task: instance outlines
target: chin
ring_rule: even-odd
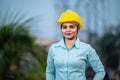
[[[73,40],[75,38],[71,37],[65,37],[65,39]]]
[[[66,39],[72,40],[76,38],[76,36],[64,36],[65,40]]]

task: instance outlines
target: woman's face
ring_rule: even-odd
[[[65,39],[72,39],[76,38],[78,31],[78,30],[77,26],[75,22],[65,22],[67,23],[63,23],[61,26],[62,35],[63,35]]]

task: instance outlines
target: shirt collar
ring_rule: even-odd
[[[76,48],[80,48],[80,41],[78,37],[77,38],[74,44]]]
[[[66,48],[65,44],[64,43],[64,38],[62,38],[58,44],[57,43],[56,47],[60,47],[58,46],[65,48]],[[74,44],[74,45],[76,48],[80,48],[80,41],[78,37],[77,38]]]

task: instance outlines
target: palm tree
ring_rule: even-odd
[[[103,37],[102,36],[99,42],[99,45],[101,50],[103,54],[104,59],[105,57],[106,64],[106,68],[107,68],[115,70],[119,70],[120,62],[119,64],[120,58],[119,60],[120,56],[119,52],[120,54],[120,48],[119,50],[120,46],[120,25],[116,26],[115,27],[110,29],[109,31],[105,33]]]
[[[4,23],[5,18],[3,21],[1,26],[0,27],[0,80],[29,80],[27,79],[31,80],[38,80],[37,78],[35,79],[36,75],[35,71],[33,71],[37,69],[35,69],[38,65],[30,70],[32,70],[32,71],[30,74],[28,70],[26,74],[23,68],[24,67],[26,66],[21,65],[21,61],[24,61],[23,58],[25,54],[29,55],[30,54],[34,57],[35,57],[39,64],[40,69],[39,67],[40,72],[38,72],[39,76],[40,76],[39,79],[45,80],[45,76],[44,72],[45,74],[46,58],[46,54],[45,54],[46,52],[36,44],[35,45],[35,41],[36,39],[32,36],[31,36],[27,27],[26,28],[26,24],[27,24],[33,20],[32,18],[27,19],[27,20],[20,24],[19,25],[19,21],[23,18],[20,17],[18,20],[18,21],[14,22],[14,21],[9,24],[4,24],[5,22]],[[35,76],[32,75],[32,77],[29,75],[34,74]]]

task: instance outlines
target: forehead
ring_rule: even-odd
[[[66,22],[62,23],[62,25],[76,25],[78,23],[74,22]]]

